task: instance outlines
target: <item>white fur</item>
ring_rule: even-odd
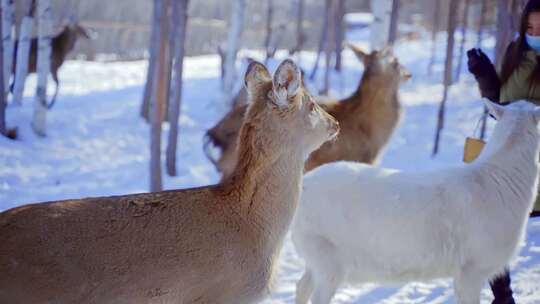
[[[344,283],[376,282],[381,284],[428,280],[436,278],[453,277],[457,303],[479,303],[480,291],[484,283],[502,270],[516,252],[524,234],[525,224],[532,207],[538,183],[538,161],[540,136],[537,127],[539,111],[490,105],[500,118],[492,136],[484,151],[474,163],[437,171],[419,173],[377,168],[365,164],[342,162],[324,165],[305,176],[302,200],[294,220],[292,236],[297,251],[306,260],[306,272],[297,285],[297,303],[307,303],[312,294],[312,304],[329,303],[337,288]]]

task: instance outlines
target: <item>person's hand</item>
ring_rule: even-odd
[[[494,102],[499,102],[501,84],[494,66],[486,55],[479,49],[470,49],[467,53],[468,59],[468,63],[467,61],[469,71],[473,74],[478,83],[481,95],[489,99]]]
[[[484,52],[480,49],[473,48],[467,51],[467,55],[468,59],[467,63],[470,74],[471,73],[477,78],[489,73],[492,73],[494,69],[493,65],[490,60]]]

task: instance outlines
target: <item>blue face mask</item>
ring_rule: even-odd
[[[526,37],[526,41],[529,46],[530,47],[537,52],[540,53],[540,36],[532,36],[528,34],[526,34],[525,37]]]

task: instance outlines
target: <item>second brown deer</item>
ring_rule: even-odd
[[[357,88],[351,96],[342,100],[334,100],[323,97],[318,98],[319,105],[339,121],[341,128],[340,136],[334,141],[328,142],[312,153],[305,164],[305,172],[309,171],[325,163],[341,160],[357,161],[371,164],[376,163],[399,122],[402,110],[398,96],[398,92],[400,84],[411,77],[410,73],[403,67],[388,49],[366,53],[352,44],[347,45],[365,66],[365,70]],[[205,142],[205,152],[225,179],[234,169],[237,159],[236,149],[239,128],[247,107],[240,102],[213,127],[207,131]],[[212,144],[221,151],[219,157],[213,157],[209,151]]]
[[[230,178],[217,185],[191,189],[108,197],[50,202],[19,207],[0,213],[0,303],[22,304],[31,303],[94,303],[98,304],[157,303],[232,303],[245,304],[254,303],[267,295],[277,257],[297,206],[300,193],[304,160],[310,152],[338,134],[338,123],[315,103],[301,86],[299,69],[291,60],[284,60],[272,78],[262,63],[251,63],[245,77],[250,104],[240,133],[238,151],[241,157]]]
[[[50,72],[56,87],[51,102],[46,106],[51,109],[55,102],[59,88],[58,70],[64,62],[67,56],[73,49],[79,37],[90,39],[90,36],[86,29],[74,22],[73,24],[65,25],[61,31],[52,38],[51,45]],[[33,38],[30,43],[30,47],[28,63],[28,73],[35,73],[37,66],[38,42],[38,38]],[[16,41],[14,47],[12,73],[15,77],[16,65],[16,57],[18,45],[18,41]],[[13,81],[9,89],[13,92]]]

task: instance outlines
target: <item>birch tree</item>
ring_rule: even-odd
[[[38,77],[32,124],[32,128],[37,135],[42,136],[46,136],[46,123],[47,101],[47,82],[50,71],[51,48],[52,32],[52,20],[51,9],[49,0],[38,0],[37,4],[38,22],[38,42],[37,65],[37,71]]]
[[[5,84],[4,80],[5,74],[0,72],[0,92],[3,92],[0,95],[0,135],[7,135],[6,124],[6,102],[6,98],[7,94],[4,94],[5,90]],[[0,46],[0,69],[4,72],[4,45],[3,42]],[[0,20],[0,33],[4,33],[2,31],[4,26],[3,22],[4,20],[4,14],[3,14],[5,7],[3,1],[0,7],[0,18],[3,20]]]
[[[271,49],[270,44],[272,36],[272,30],[273,8],[273,0],[267,0],[267,5],[266,26],[266,32],[264,42],[264,48],[266,52],[265,63],[266,64],[271,56]]]
[[[480,12],[478,29],[477,34],[477,42],[476,44],[478,48],[480,48],[482,44],[483,36],[483,29],[485,25],[486,16],[487,12],[487,0],[481,0]]]
[[[155,15],[156,19],[153,20],[159,34],[158,44],[151,46],[157,48],[156,66],[154,75],[150,81],[153,81],[152,88],[152,95],[150,107],[151,126],[150,155],[150,192],[158,191],[162,190],[161,155],[161,137],[163,117],[163,111],[166,101],[166,92],[167,87],[166,80],[166,73],[167,69],[166,64],[167,58],[168,29],[169,21],[167,18],[168,14],[169,0],[154,0],[154,4],[155,8],[159,13]]]
[[[1,4],[2,8],[2,29],[3,59],[4,64],[3,67],[4,87],[5,95],[7,96],[9,92],[10,77],[12,72],[13,58],[13,48],[14,44],[13,39],[13,29],[15,16],[14,15],[14,0],[2,0]]]
[[[305,0],[297,0],[297,5],[298,5],[296,13],[296,44],[289,52],[291,55],[302,50],[306,39],[306,36],[303,30],[304,8],[305,4]]]
[[[438,0],[434,1],[434,6],[432,22],[431,51],[431,56],[430,60],[428,64],[428,75],[432,75],[433,67],[435,63],[437,47],[437,35],[439,28],[439,23],[441,12],[440,2],[441,1]]]
[[[468,25],[468,19],[470,3],[470,0],[464,0],[463,5],[463,17],[461,33],[461,37],[459,53],[459,58],[458,58],[456,71],[455,78],[455,82],[458,82],[461,74],[461,72],[463,57],[465,49],[465,45],[467,41],[467,37],[466,37]]]
[[[328,31],[330,19],[330,14],[331,0],[325,0],[325,8],[323,22],[321,29],[320,37],[317,54],[312,70],[309,77],[311,81],[312,80],[314,79],[317,72],[320,59],[322,53],[325,48],[328,34]]]
[[[439,146],[441,133],[444,127],[445,111],[446,102],[448,94],[449,89],[452,83],[453,60],[454,46],[454,36],[456,25],[457,10],[458,8],[459,0],[450,0],[449,14],[448,19],[448,25],[447,29],[448,35],[447,45],[445,66],[444,81],[444,86],[443,97],[439,108],[437,126],[435,138],[435,142],[433,151],[433,155],[437,154],[439,150]]]
[[[150,122],[149,110],[150,108],[151,100],[153,89],[152,85],[153,83],[152,79],[155,74],[155,70],[157,58],[157,51],[158,49],[154,46],[158,45],[159,37],[158,27],[159,23],[155,20],[159,20],[160,12],[157,8],[158,8],[154,3],[151,31],[149,45],[149,55],[147,71],[146,80],[144,89],[143,94],[143,99],[141,105],[141,109],[140,113],[142,117],[146,119],[146,121]]]
[[[374,20],[371,26],[370,38],[371,46],[372,50],[377,49],[381,49],[386,46],[388,40],[393,0],[371,0],[371,9],[374,16]]]
[[[224,79],[224,95],[227,102],[232,102],[232,93],[236,77],[235,63],[240,43],[240,38],[242,33],[244,18],[244,13],[246,2],[246,0],[234,0],[231,15],[230,24],[226,49],[224,71],[225,76]]]
[[[35,6],[35,0],[32,0],[27,13],[22,19],[18,41],[15,78],[13,97],[14,103],[20,106],[22,102],[25,81],[28,73],[28,61],[30,48],[31,36],[33,24],[33,18]]]
[[[516,7],[516,0],[497,0],[497,31],[496,35],[495,56],[495,64],[498,68],[502,64],[502,60],[507,47],[513,38],[516,31],[515,25],[513,21],[513,14]]]
[[[394,45],[395,42],[397,38],[398,27],[399,19],[400,1],[398,0],[393,0],[392,3],[391,15],[389,29],[388,41],[388,45]]]
[[[477,34],[477,40],[476,44],[477,48],[481,48],[482,44],[483,36],[483,30],[485,23],[487,11],[487,0],[481,0],[480,12],[478,29]],[[485,138],[487,127],[487,120],[489,112],[488,108],[484,105],[484,108],[481,123],[480,135],[480,139],[484,140]]]
[[[183,62],[185,54],[185,46],[188,15],[188,0],[175,0],[173,4],[172,20],[174,21],[174,27],[170,32],[175,32],[174,59],[174,64],[172,84],[173,90],[169,104],[168,113],[168,119],[170,126],[166,156],[166,161],[167,173],[171,176],[176,176],[176,156],[178,136],[178,128],[180,112],[181,108],[182,90]]]
[[[326,13],[327,22],[328,25],[326,30],[327,34],[325,46],[325,71],[324,78],[323,87],[320,91],[321,94],[324,95],[328,94],[330,85],[330,81],[331,63],[333,48],[333,40],[334,28],[336,25],[333,21],[334,17],[335,5],[335,1],[327,0],[327,7],[330,9]]]
[[[335,4],[334,15],[334,40],[335,46],[334,44],[335,56],[335,71],[341,71],[342,63],[342,57],[343,45],[345,38],[345,26],[344,22],[345,8],[345,0],[336,0]]]

